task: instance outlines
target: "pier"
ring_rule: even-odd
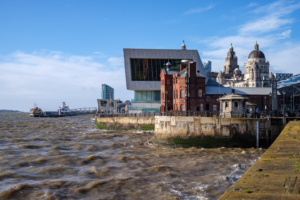
[[[243,176],[224,193],[218,200],[228,200],[237,199],[235,200],[248,199],[270,199],[274,200],[279,199],[283,199],[296,200],[300,199],[300,121],[290,121],[274,142],[255,164],[248,169]]]

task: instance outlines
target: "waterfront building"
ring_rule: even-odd
[[[187,50],[185,44],[183,43],[180,49],[142,49],[124,48],[125,72],[127,89],[134,91],[134,98],[131,102],[131,107],[129,111],[130,113],[153,112],[160,112],[161,94],[161,89],[160,74],[161,70],[166,68],[166,63],[170,61],[170,70],[179,70],[180,68],[181,60],[192,60],[197,63],[196,67],[200,74],[207,78],[200,56],[197,50]]]
[[[272,108],[272,87],[261,87],[257,88],[247,87],[225,87],[210,78],[205,77],[196,71],[196,63],[189,63],[189,69],[187,70],[186,66],[182,64],[179,70],[163,69],[161,71],[161,103],[160,112],[173,111],[184,111],[188,110],[193,111],[220,111],[220,104],[219,99],[227,94],[231,93],[232,89],[234,89],[235,93],[249,99],[249,104],[253,105],[261,111],[269,112]],[[277,91],[277,99],[280,99],[280,93]],[[278,107],[280,107],[281,102],[277,100]],[[187,81],[187,72],[189,76],[189,81]],[[204,80],[208,78],[208,81]],[[189,88],[187,91],[186,88]]]
[[[206,72],[206,73],[210,73],[211,71],[211,66],[212,68],[211,64],[212,65],[210,60],[207,60],[207,61],[203,63],[204,68]]]
[[[101,99],[97,99],[97,112],[100,113],[121,113],[125,112],[126,109],[124,108],[129,107],[129,103],[127,102],[123,103],[123,102],[119,100]]]
[[[259,50],[259,45],[256,43],[254,46],[254,50],[249,54],[248,58],[248,62],[244,64],[244,75],[239,68],[238,62],[238,58],[235,53],[233,46],[231,45],[227,54],[225,61],[224,71],[220,71],[219,73],[208,73],[208,77],[212,78],[222,85],[226,87],[271,87],[271,82],[273,75],[272,73],[269,73],[269,67],[270,65],[268,61],[267,61],[263,52]]]
[[[113,100],[114,100],[114,88],[110,87],[109,85],[103,84],[102,83],[101,97],[102,99]]]
[[[274,73],[274,77],[275,77],[277,81],[280,81],[288,79],[292,77],[293,77],[293,73]]]

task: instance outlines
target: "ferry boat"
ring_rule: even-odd
[[[59,110],[62,112],[66,112],[70,111],[69,106],[67,106],[65,102],[61,103],[64,105],[60,106],[59,105]]]
[[[29,116],[32,117],[40,117],[43,113],[42,109],[37,107],[36,103],[35,105],[34,103],[34,108],[32,108],[31,107]]]

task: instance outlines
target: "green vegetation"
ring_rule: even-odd
[[[268,159],[264,160],[262,161],[272,161]]]
[[[249,190],[243,190],[244,193],[251,193],[251,191]]]
[[[155,127],[153,126],[141,126],[141,130],[155,130]]]
[[[202,147],[206,148],[217,147],[228,146],[232,146],[232,143],[238,140],[231,138],[220,138],[206,137],[204,138],[189,138],[185,139],[181,138],[177,138],[169,140],[169,143],[178,144],[189,147],[193,146],[194,147]]]
[[[277,158],[275,156],[271,156],[270,158]]]

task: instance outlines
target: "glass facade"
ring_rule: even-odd
[[[161,99],[161,92],[159,91],[134,91],[134,98],[133,102],[150,102],[148,103],[154,102],[152,103],[156,102],[159,102]]]
[[[211,61],[207,60],[207,61],[203,63],[204,67],[204,68],[206,72],[207,73],[211,72]]]
[[[161,69],[166,68],[165,64],[169,61],[171,64],[170,69],[175,70],[179,70],[180,68],[181,60],[183,59],[140,59],[132,58],[130,59],[131,67],[131,73],[132,81],[160,81],[160,73]]]

